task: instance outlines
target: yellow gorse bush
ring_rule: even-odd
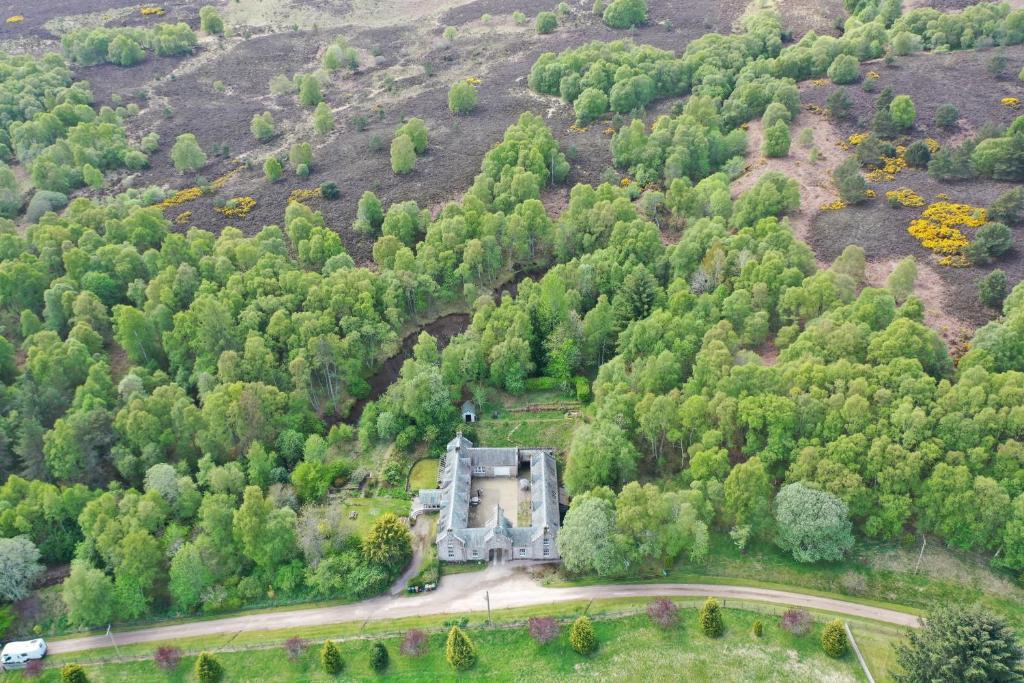
[[[936,153],[940,148],[940,143],[936,140],[932,138],[925,138],[924,142],[927,147],[932,154]]]
[[[222,175],[211,182],[209,187],[214,190],[222,189],[226,185],[228,181],[242,170],[242,166],[240,166]]]
[[[1000,100],[1002,105],[1013,109],[1017,109],[1020,107],[1021,103],[1020,99],[1016,97],[1005,97]]]
[[[256,200],[249,196],[230,199],[224,206],[214,209],[218,212],[227,217],[238,218],[244,217],[254,209],[256,205]]]
[[[321,197],[321,192],[319,188],[314,188],[312,189],[296,189],[291,192],[289,196],[289,203],[294,202],[302,203],[308,200]]]
[[[179,205],[196,200],[204,194],[202,189],[197,187],[191,187],[177,192],[170,197],[157,204],[158,208],[164,209]]]
[[[866,77],[869,80],[876,80],[880,78],[880,76],[878,72],[872,70],[867,72]]]
[[[480,78],[473,76],[466,78],[466,82],[475,87],[481,86],[482,81]]]
[[[140,14],[144,16],[162,16],[165,14],[165,10],[161,7],[155,6],[145,6],[140,9]]]
[[[910,188],[902,187],[897,189],[886,192],[886,198],[891,202],[897,202],[903,206],[910,207],[919,207],[925,204],[924,199]]]
[[[25,17],[22,15],[15,15],[6,19],[6,23],[12,24],[17,23],[24,21]]]
[[[963,230],[977,228],[986,223],[988,218],[986,209],[967,204],[939,201],[928,206],[922,213],[920,218],[911,221],[907,232],[920,241],[922,246],[937,254],[952,257],[961,256],[963,249],[970,243]],[[940,265],[955,266],[957,259],[950,259],[940,259]]]
[[[830,210],[838,210],[846,208],[847,204],[840,199],[834,201],[823,205],[819,208],[823,211]]]
[[[190,221],[193,214],[193,212],[189,210],[185,210],[174,219],[175,224],[180,225],[184,225]]]
[[[582,133],[587,131],[589,129],[586,127],[582,127],[578,126],[574,123],[568,127],[567,131],[571,133]]]

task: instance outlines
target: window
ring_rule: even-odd
[[[519,556],[521,557],[525,557],[526,555],[526,548],[519,548]]]
[[[450,559],[454,558],[454,548],[453,544],[450,540],[447,545],[447,551],[449,560]]]
[[[482,476],[485,474],[485,470],[483,466],[474,466],[473,474],[477,476]]]
[[[479,552],[476,548],[472,551],[472,555],[474,558],[478,558],[479,556]]]
[[[551,543],[549,539],[544,539],[543,544],[543,555],[546,557],[550,555]]]

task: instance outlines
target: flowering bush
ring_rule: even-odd
[[[820,206],[820,210],[824,211],[829,210],[838,210],[846,208],[847,204],[841,200],[839,199],[834,201]]]
[[[652,622],[664,630],[675,626],[678,620],[678,606],[670,600],[661,598],[649,602],[647,609],[648,615]]]
[[[292,637],[285,641],[284,647],[288,656],[292,661],[296,661],[301,657],[302,653],[306,647],[306,643],[302,638],[296,637]]]
[[[924,206],[924,199],[919,195],[909,188],[901,187],[896,190],[886,191],[886,197],[890,204],[898,204],[907,207],[917,207]]]
[[[161,7],[155,6],[145,6],[140,9],[140,14],[144,16],[161,16],[165,14],[165,10]]]
[[[940,148],[940,143],[936,140],[932,138],[925,138],[924,142],[927,147],[932,154],[936,153]]]
[[[179,648],[166,646],[162,646],[157,648],[154,654],[154,662],[160,668],[166,671],[173,671],[178,667],[182,657],[182,653]]]
[[[878,72],[871,70],[873,71],[868,71],[866,74],[866,78],[869,80],[876,80],[880,78],[880,76]]]
[[[241,218],[246,216],[256,207],[256,200],[251,197],[247,196],[230,199],[224,207],[216,208],[216,211],[227,217]]]
[[[466,82],[475,87],[481,85],[482,81],[480,78],[473,76],[466,78]]]
[[[18,23],[23,21],[25,17],[22,15],[15,15],[6,19],[6,23],[15,24],[13,23]]]
[[[821,87],[826,85],[829,83],[828,79],[815,79],[810,81],[810,85],[817,87]]]
[[[242,170],[242,166],[239,166],[215,179],[210,184],[210,188],[217,190],[221,189],[226,185],[228,181]]]
[[[174,220],[175,224],[180,225],[184,225],[188,223],[191,219],[193,212],[189,210],[186,210],[179,214]]]
[[[962,256],[962,251],[970,243],[963,230],[969,228],[978,228],[987,222],[987,212],[984,208],[976,207],[966,204],[939,201],[928,206],[922,213],[921,218],[911,221],[907,231],[918,240],[922,246],[936,254],[953,257]],[[940,259],[940,265],[955,266],[959,265],[958,259]]]
[[[159,208],[164,209],[190,202],[200,198],[204,193],[202,189],[197,187],[193,187],[178,191],[173,195],[165,199],[157,205]]]
[[[589,129],[585,126],[582,127],[578,126],[574,123],[568,127],[567,131],[571,133],[582,133],[587,131]]]
[[[426,652],[427,644],[428,640],[426,635],[422,630],[416,629],[410,629],[405,635],[401,645],[400,650],[403,655],[414,657],[422,655]]]
[[[1016,97],[1005,97],[1001,99],[1001,104],[1012,109],[1017,109],[1020,107],[1021,103],[1020,99]]]
[[[289,203],[294,202],[303,203],[312,199],[319,198],[321,197],[321,191],[319,187],[318,188],[308,189],[296,189],[291,192],[289,196]]]

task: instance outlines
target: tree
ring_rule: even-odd
[[[65,664],[60,671],[61,683],[88,683],[88,678],[82,666],[75,664]]]
[[[743,463],[736,465],[730,472],[724,483],[724,509],[733,525],[749,525],[756,536],[763,536],[767,531],[772,490],[771,481],[760,457],[753,457]]]
[[[808,487],[800,482],[784,486],[775,499],[775,516],[778,530],[777,545],[784,550],[792,553],[798,562],[837,561],[853,546],[852,528],[847,507],[843,501],[829,493]]]
[[[911,98],[907,95],[898,95],[892,101],[889,106],[890,117],[895,125],[902,129],[906,129],[912,127],[916,119],[916,108]]]
[[[358,231],[370,234],[379,234],[384,218],[384,214],[381,203],[377,196],[372,191],[364,191],[359,200],[357,207],[357,219],[353,228]]]
[[[590,87],[581,91],[574,103],[574,109],[576,116],[576,126],[585,126],[608,111],[608,97],[601,89]]]
[[[470,83],[464,80],[460,80],[453,84],[450,88],[448,96],[448,104],[450,111],[458,115],[468,114],[475,109],[477,102],[477,95],[476,88]]]
[[[954,105],[946,103],[939,106],[936,110],[935,117],[935,121],[938,126],[942,128],[951,128],[956,125],[960,117],[958,109]]]
[[[634,477],[639,454],[624,431],[615,423],[604,420],[589,424],[584,424],[575,432],[571,443],[569,461],[564,475],[566,487],[574,495],[602,485],[618,486]]]
[[[292,168],[298,175],[303,176],[301,170],[304,166],[307,170],[307,174],[313,163],[313,154],[311,146],[308,142],[292,144],[289,150],[289,163]]]
[[[276,133],[275,124],[271,113],[266,111],[262,114],[255,114],[251,120],[250,129],[255,139],[260,142],[264,142],[273,138]]]
[[[198,657],[194,666],[194,674],[199,683],[218,683],[222,680],[224,673],[223,667],[217,659],[211,653],[203,652]]]
[[[362,546],[363,554],[367,561],[395,570],[402,568],[408,561],[411,556],[411,535],[407,526],[403,523],[392,513],[385,513],[375,520],[363,541]]]
[[[989,216],[992,220],[1013,226],[1020,225],[1024,220],[1024,187],[1016,187],[1001,194],[989,208]]]
[[[921,139],[910,144],[907,148],[904,157],[908,165],[915,168],[926,168],[931,158],[931,151],[927,144]]]
[[[606,498],[592,493],[584,493],[574,498],[557,537],[559,553],[567,571],[577,574],[593,572],[599,575],[609,575],[621,571],[622,565],[614,542],[615,522],[615,511],[612,502]]]
[[[560,627],[558,623],[554,618],[548,617],[530,617],[528,623],[528,631],[532,639],[539,645],[543,645],[556,639],[560,632]]]
[[[263,169],[266,179],[270,182],[276,182],[282,177],[284,169],[280,161],[275,157],[269,157],[264,163]]]
[[[909,256],[899,262],[887,280],[886,285],[892,295],[897,303],[901,303],[907,299],[913,293],[917,275],[916,261],[913,256]]]
[[[302,105],[308,107],[314,107],[323,101],[323,98],[319,79],[314,75],[308,75],[301,78],[299,89],[299,100]]]
[[[823,651],[829,656],[835,658],[843,657],[848,652],[848,642],[847,637],[843,623],[840,619],[834,619],[827,624],[823,632],[821,643]]]
[[[840,54],[833,61],[826,71],[828,76],[836,85],[842,85],[855,82],[859,77],[859,72],[860,64],[858,59],[852,55]]]
[[[215,7],[211,6],[205,6],[200,9],[199,15],[200,17],[200,29],[205,33],[212,35],[222,35],[224,32],[224,26],[223,21]]]
[[[373,644],[371,648],[371,653],[369,662],[371,668],[374,672],[381,673],[387,669],[389,662],[389,654],[387,648],[383,642],[378,641]]]
[[[324,672],[332,676],[336,676],[342,673],[344,669],[344,662],[341,656],[340,650],[334,641],[326,640],[321,648],[320,657],[321,665]]]
[[[702,606],[698,616],[701,629],[706,636],[714,638],[720,637],[724,632],[724,625],[720,606],[717,600],[713,597],[709,597]]]
[[[462,630],[459,626],[453,624],[448,635],[446,645],[446,660],[456,671],[464,671],[473,667],[478,657],[476,646],[472,641]]]
[[[569,635],[570,646],[578,653],[582,655],[588,655],[592,653],[597,649],[598,643],[596,633],[590,618],[584,615],[577,618],[571,625]]]
[[[975,238],[965,250],[965,254],[973,264],[984,265],[991,262],[1011,249],[1013,245],[1013,235],[1007,226],[1001,223],[989,222],[981,226],[975,234]]]
[[[996,269],[991,272],[980,281],[978,286],[979,290],[979,298],[982,304],[990,308],[1000,310],[1007,294],[1008,282],[1005,272],[1000,269]]]
[[[830,116],[837,120],[842,120],[848,117],[852,108],[852,103],[844,88],[837,88],[827,97],[826,104]]]
[[[415,148],[411,138],[407,135],[403,134],[393,139],[390,150],[391,158],[391,164],[393,172],[397,174],[404,174],[409,172],[413,169],[416,159]]]
[[[75,625],[88,626],[109,623],[113,614],[114,586],[109,576],[83,560],[74,560],[71,564],[71,573],[62,585],[63,600],[68,609],[68,620]]]
[[[552,12],[548,11],[543,11],[538,13],[535,24],[536,32],[542,35],[550,34],[556,29],[558,24],[556,15]]]
[[[647,607],[647,612],[648,616],[654,624],[663,629],[668,629],[674,627],[678,622],[678,615],[679,607],[672,601],[665,598],[659,598],[651,601]]]
[[[766,157],[770,158],[783,157],[788,155],[790,146],[790,138],[789,127],[785,121],[779,120],[764,131],[764,138],[762,148],[762,154]]]
[[[841,198],[845,202],[852,204],[860,203],[866,198],[867,184],[860,172],[859,165],[856,157],[851,156],[841,163],[833,172],[832,176]]]
[[[175,168],[180,172],[196,172],[207,162],[207,157],[199,145],[195,135],[190,133],[185,133],[177,137],[171,152],[171,158]]]
[[[333,130],[335,125],[335,119],[334,114],[330,107],[325,102],[321,102],[316,105],[313,116],[313,123],[315,131],[321,136],[325,135]]]
[[[27,595],[33,583],[43,571],[44,567],[39,563],[40,553],[35,544],[25,535],[9,538],[0,538],[0,600],[11,602],[16,602]]]
[[[396,137],[403,134],[408,135],[412,141],[417,155],[421,155],[426,151],[429,140],[428,130],[423,120],[414,116],[407,121],[394,132]]]
[[[944,606],[933,612],[925,621],[924,628],[909,633],[906,641],[896,645],[896,658],[901,670],[892,672],[893,678],[900,683],[928,683],[935,681],[1024,682],[1023,651],[1011,630],[1002,619],[986,612],[977,606]]]
[[[647,5],[646,0],[613,0],[605,9],[602,16],[604,23],[612,28],[623,29],[644,24],[647,20]]]

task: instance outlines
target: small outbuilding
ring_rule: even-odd
[[[468,423],[474,423],[478,421],[477,413],[475,404],[471,401],[467,401],[462,404],[461,411],[463,422]]]

